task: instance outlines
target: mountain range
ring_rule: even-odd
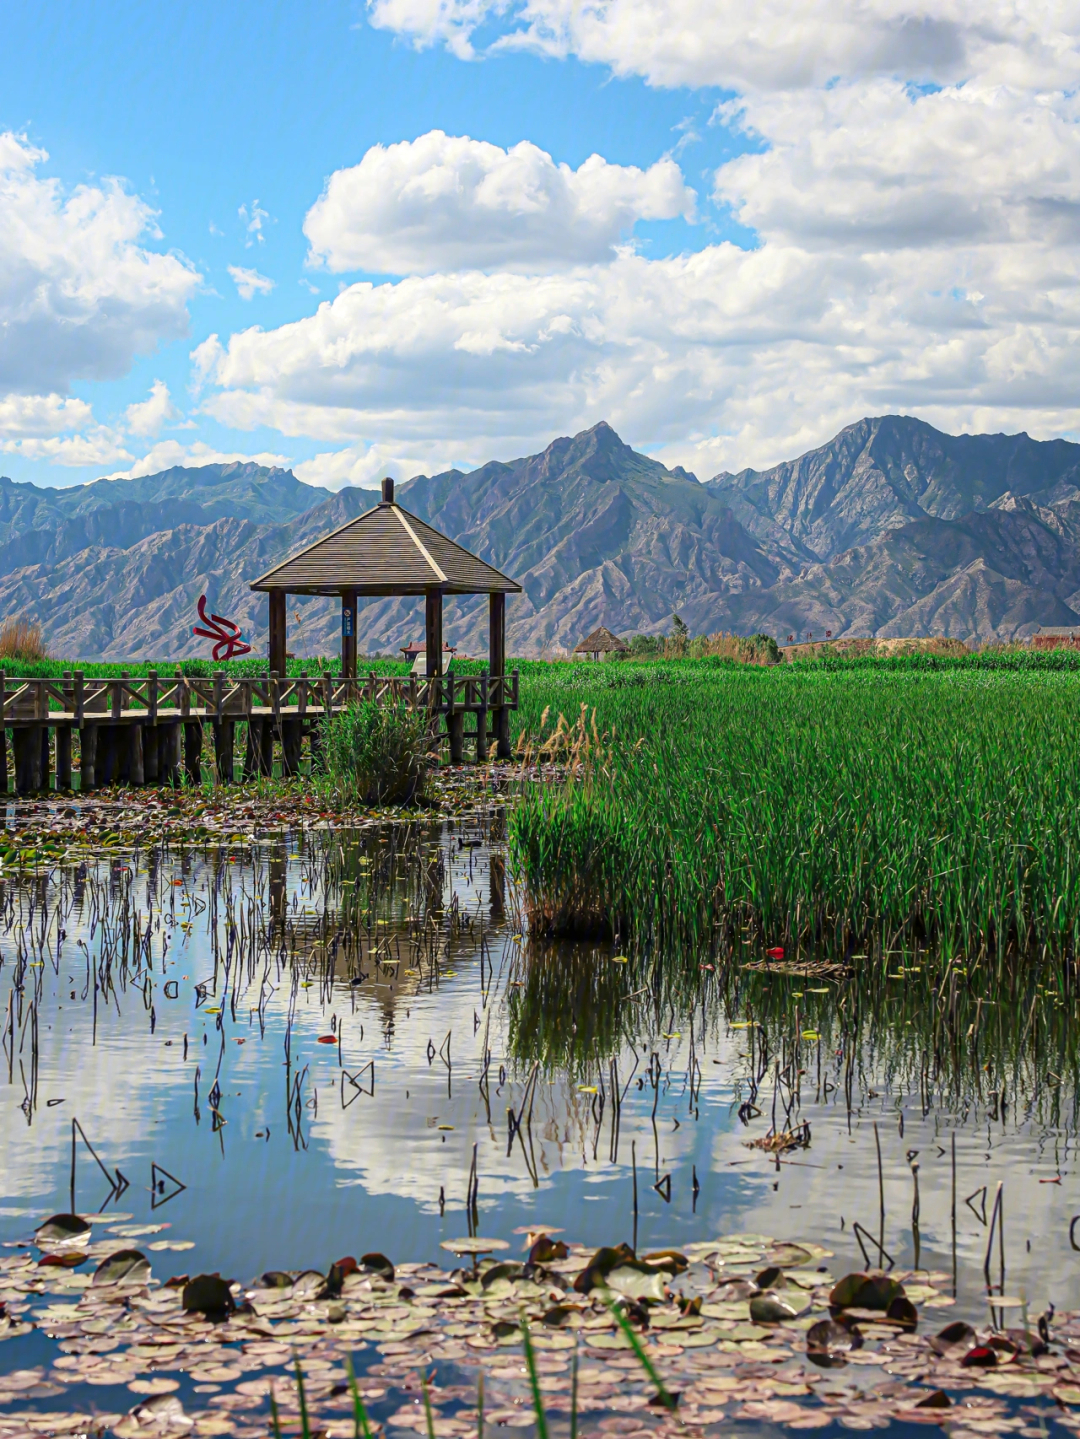
[[[508,611],[510,650],[521,655],[564,652],[600,623],[621,634],[666,632],[676,611],[695,633],[723,631],[816,637],[942,635],[980,641],[1016,638],[1042,625],[1080,624],[1080,444],[1018,435],[949,436],[912,417],[863,418],[816,450],[766,470],[720,474],[705,482],[632,450],[603,422],[534,456],[411,479],[396,487],[399,503],[523,584]],[[207,593],[211,609],[237,621],[257,650],[266,651],[266,598],[248,591],[248,582],[286,556],[376,504],[378,493],[352,486],[336,493],[303,484],[288,470],[237,463],[173,469],[134,480],[105,479],[60,490],[0,478],[0,619],[19,614],[41,620],[52,653],[89,659],[145,659],[207,653],[208,644],[190,635],[198,594]],[[358,639],[364,652],[391,651],[423,632],[422,601],[387,598],[361,606]],[[332,654],[339,645],[339,620],[332,601],[296,598],[289,601],[290,648],[301,654]],[[486,599],[448,600],[444,625],[449,641],[481,655],[486,647]]]

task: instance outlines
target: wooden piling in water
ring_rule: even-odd
[[[302,733],[302,721],[298,719],[282,719],[280,722],[282,750],[282,776],[288,778],[297,777],[300,772]]]
[[[96,788],[96,760],[98,729],[97,724],[87,724],[80,730],[80,792],[90,792]]]
[[[186,774],[190,782],[197,785],[202,783],[202,765],[201,761],[203,742],[203,729],[202,722],[197,720],[184,722],[184,758]]]
[[[70,790],[72,786],[72,732],[70,727],[65,726],[56,728],[55,748],[56,752],[56,789],[61,790]]]
[[[230,784],[234,782],[234,756],[235,724],[233,720],[214,721],[213,732],[215,759],[218,781],[222,784]]]
[[[135,724],[128,727],[128,770],[130,783],[134,785],[141,785],[145,783],[144,764],[144,726]]]

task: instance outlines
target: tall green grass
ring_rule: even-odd
[[[818,664],[766,669],[734,666],[697,671],[694,683],[615,684],[599,673],[593,689],[567,691],[534,675],[523,689],[522,724],[536,734],[544,710],[592,701],[600,727],[615,732],[580,774],[555,786],[524,785],[510,818],[510,842],[534,931],[595,934],[601,926],[642,946],[688,945],[699,954],[752,937],[753,944],[850,954],[871,945],[931,944],[940,959],[1032,953],[1072,957],[1080,946],[1080,765],[1077,750],[1080,680],[1073,672],[861,667],[840,671]]]
[[[362,700],[320,720],[319,775],[322,784],[338,798],[370,805],[413,803],[422,796],[428,767],[431,719],[426,709],[411,708],[407,703],[381,704]]]

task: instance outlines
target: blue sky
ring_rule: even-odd
[[[1025,428],[1038,435],[1074,432],[1075,263],[1071,234],[1023,220],[1075,202],[1075,37],[1047,38],[1002,16],[939,5],[913,38],[902,7],[862,7],[832,6],[806,28],[807,9],[769,0],[754,30],[729,0],[614,0],[602,9],[544,0],[509,9],[478,0],[378,0],[375,4],[44,7],[8,4],[0,57],[0,127],[15,148],[9,202],[0,212],[0,330],[9,348],[0,372],[0,473],[54,485],[219,454],[274,455],[297,465],[302,478],[333,485],[513,455],[605,418],[632,444],[707,473],[794,454],[868,412],[907,410],[948,428]],[[146,208],[142,233],[113,240],[78,218],[79,186],[108,195],[109,176]],[[342,202],[322,223],[320,257],[302,228],[332,174],[342,174]],[[460,181],[460,201],[431,196],[433,175]],[[513,192],[491,203],[478,188],[489,174]],[[158,381],[168,388],[155,410],[133,413]],[[561,180],[597,154],[603,174]],[[152,274],[145,256],[173,256],[173,268]],[[996,17],[1001,44],[979,38]],[[547,219],[532,202],[541,175]]]

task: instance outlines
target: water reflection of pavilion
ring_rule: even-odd
[[[297,912],[290,902],[288,850],[284,840],[269,851],[268,939],[272,950],[286,958],[304,983],[376,1001],[385,1027],[392,1027],[396,1013],[419,997],[433,992],[442,978],[453,974],[458,966],[490,963],[489,943],[505,926],[506,876],[504,856],[492,852],[486,842],[475,840],[448,846],[445,826],[441,824],[415,827],[408,847],[396,844],[401,826],[353,833],[344,844],[336,841],[337,865],[327,865],[321,906]]]

